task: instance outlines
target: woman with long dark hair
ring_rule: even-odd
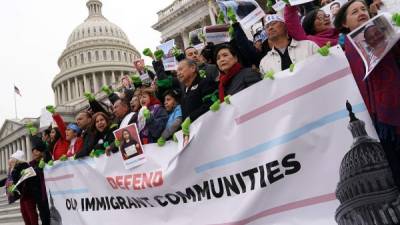
[[[143,153],[138,142],[134,139],[129,131],[129,130],[126,129],[122,131],[122,135],[121,139],[122,139],[120,147],[120,150],[123,156],[124,160],[125,160]]]
[[[109,118],[105,113],[101,112],[96,112],[92,117],[94,123],[93,124],[93,129],[95,133],[95,141],[94,150],[98,150],[105,151],[106,155],[110,155],[110,152],[116,153],[118,150],[115,146],[114,142],[115,138],[113,132],[118,128],[118,124],[111,124],[111,122]]]

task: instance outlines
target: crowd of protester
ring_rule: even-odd
[[[340,44],[345,53],[359,89],[376,128],[381,142],[385,150],[397,184],[400,188],[400,165],[399,161],[400,123],[400,43],[396,44],[364,81],[365,69],[362,59],[345,35],[356,29],[373,16],[381,4],[380,0],[369,2],[358,0],[350,0],[339,9],[334,17],[334,21],[319,8],[328,2],[322,0],[300,6],[286,6],[283,11],[283,16],[268,13],[263,22],[268,39],[264,42],[255,35],[253,40],[249,40],[234,15],[228,13],[226,22],[230,21],[233,30],[231,42],[219,44],[207,43],[203,50],[189,47],[181,51],[174,49],[178,63],[176,71],[165,71],[163,64],[161,51],[152,52],[148,49],[144,50],[144,55],[152,58],[152,70],[139,63],[135,63],[137,75],[124,75],[121,79],[121,89],[117,91],[106,85],[102,89],[108,98],[111,109],[90,93],[85,94],[88,101],[88,109],[81,112],[76,116],[76,123],[66,124],[53,106],[48,106],[47,110],[52,114],[56,125],[43,132],[41,140],[33,131],[32,139],[34,160],[27,164],[20,155],[12,155],[9,176],[14,183],[18,181],[22,169],[32,166],[40,176],[18,187],[19,195],[11,191],[9,195],[20,197],[21,210],[26,224],[37,224],[36,205],[39,210],[42,224],[49,224],[48,208],[42,168],[44,163],[50,164],[55,160],[65,160],[69,157],[80,158],[87,157],[99,152],[108,155],[119,152],[119,146],[133,141],[128,132],[124,136],[123,144],[116,142],[113,131],[135,123],[138,128],[141,144],[157,143],[161,147],[169,140],[174,140],[174,133],[182,129],[185,136],[189,135],[191,123],[208,111],[218,109],[218,105],[224,102],[229,103],[229,97],[258,82],[264,78],[272,78],[274,73],[291,68],[295,64],[320,51],[324,46]],[[149,82],[140,80],[140,76],[147,73],[150,78]]]

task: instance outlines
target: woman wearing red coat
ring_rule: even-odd
[[[65,155],[65,156],[69,157],[73,156],[81,150],[83,146],[83,140],[79,135],[81,131],[79,127],[74,123],[70,123],[67,127],[65,124],[60,114],[56,113],[54,107],[48,105],[47,110],[52,114],[53,118],[57,125],[60,132],[61,136],[55,144],[53,150],[53,160],[58,160],[61,156]]]

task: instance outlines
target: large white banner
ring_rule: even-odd
[[[226,225],[257,224],[324,225],[335,224],[335,212],[339,205],[335,192],[339,179],[339,170],[342,159],[353,143],[353,137],[347,129],[349,117],[345,107],[346,100],[352,103],[354,112],[359,119],[365,121],[367,131],[371,137],[377,137],[350,70],[345,55],[335,46],[328,57],[317,55],[297,64],[293,72],[285,71],[275,75],[275,80],[264,80],[233,96],[230,105],[222,104],[219,111],[206,113],[191,125],[191,140],[186,148],[182,148],[182,133],[178,133],[179,143],[169,142],[162,148],[155,145],[143,145],[147,160],[145,164],[130,170],[125,169],[121,155],[56,162],[54,166],[45,168],[46,185],[52,207],[53,221],[62,221],[57,224],[119,224],[156,224],[190,225],[201,224]]]

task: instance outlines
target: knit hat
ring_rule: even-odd
[[[13,159],[15,159],[19,161],[25,161],[25,155],[23,151],[21,150],[17,150],[16,152],[12,154],[10,158]]]
[[[81,130],[78,126],[78,125],[74,123],[70,123],[67,127],[67,129],[69,129],[73,131],[74,131],[74,132],[79,134],[81,131]]]
[[[272,22],[276,22],[277,21],[285,23],[284,19],[280,16],[277,14],[270,14],[266,16],[265,15],[264,21],[265,19],[265,26]]]
[[[32,146],[32,150],[36,149],[37,150],[41,152],[42,152],[46,151],[46,147],[47,148],[45,143],[43,142],[41,138],[36,136],[32,136],[31,139]]]

